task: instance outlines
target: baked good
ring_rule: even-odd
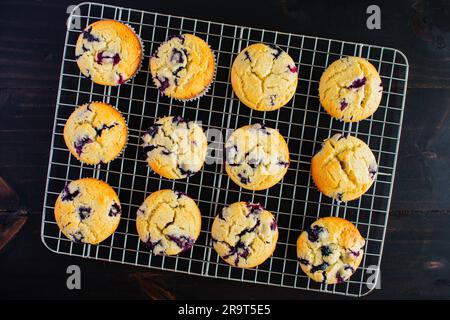
[[[292,58],[278,46],[260,43],[256,43],[249,46],[240,52],[234,61],[231,72],[231,81],[233,90],[242,103],[251,108],[260,111],[272,111],[280,108],[289,102],[294,95],[296,91],[298,79],[298,73],[297,68]]]

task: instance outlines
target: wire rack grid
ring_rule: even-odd
[[[402,122],[409,66],[406,57],[396,49],[246,27],[91,3],[82,3],[74,8],[68,19],[80,28],[67,28],[51,146],[41,232],[42,241],[51,250],[57,253],[210,277],[353,296],[363,296],[372,290],[377,283],[392,191]],[[204,128],[220,130],[223,134],[250,123],[264,122],[267,126],[278,129],[289,145],[291,165],[282,182],[265,191],[253,192],[242,189],[233,184],[224,172],[222,164],[223,140],[210,141],[207,163],[201,172],[185,180],[169,180],[152,173],[146,164],[141,145],[141,136],[157,117],[169,115],[178,115],[201,122]],[[293,99],[280,110],[265,113],[252,110],[241,104],[234,95],[230,83],[230,69],[234,58],[245,46],[256,42],[276,44],[289,53],[298,66],[299,78],[297,91]],[[302,230],[318,218],[331,215],[343,217],[356,225],[366,241],[364,258],[358,270],[345,284],[325,285],[311,281],[300,269],[296,259],[296,239]],[[145,47],[143,66],[134,79],[118,87],[106,87],[97,85],[81,75],[75,61],[75,42],[80,32],[89,24],[99,19],[115,19],[131,25],[142,39]],[[279,229],[279,240],[273,256],[257,268],[246,270],[232,267],[220,260],[211,245],[210,228],[217,211],[222,207],[237,201],[259,202],[276,215]],[[192,33],[206,40],[216,54],[217,74],[209,92],[198,101],[182,102],[161,96],[153,84],[148,69],[149,56],[171,34]],[[123,211],[119,227],[111,237],[96,246],[71,242],[61,234],[55,222],[53,212],[55,201],[65,184],[82,177],[94,177],[104,180],[116,190],[120,198]],[[340,204],[324,196],[314,187],[310,174],[310,161],[323,140],[337,132],[355,135],[369,144],[378,160],[379,174],[372,188],[358,200]],[[138,207],[151,192],[166,188],[185,192],[197,202],[202,213],[202,232],[192,249],[175,257],[153,256],[140,241],[135,228],[135,218]],[[377,67],[384,85],[383,99],[379,108],[372,117],[355,124],[346,124],[331,118],[321,107],[318,97],[318,81],[325,68],[333,61],[347,55],[365,57]],[[76,106],[95,100],[105,101],[119,109],[127,120],[129,131],[129,141],[124,153],[111,163],[92,167],[81,164],[71,156],[64,143],[62,133],[65,122]]]

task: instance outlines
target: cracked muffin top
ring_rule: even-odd
[[[215,218],[212,226],[211,235],[214,248],[221,258],[230,265],[242,268],[252,268],[261,264],[271,256],[275,249],[278,238],[278,228],[274,217],[271,212],[264,209],[261,205],[247,202],[237,202],[223,208]]]
[[[315,184],[319,190],[327,196],[333,198],[338,201],[350,201],[358,198],[370,188],[376,177],[378,170],[378,166],[375,157],[370,149],[364,142],[357,138],[349,135],[345,136],[336,133],[334,136],[324,141],[322,149],[312,158],[311,169],[311,173]]]
[[[233,132],[228,139],[225,145],[226,157],[225,168],[228,175],[236,184],[243,188],[251,190],[263,190],[271,187],[280,181],[284,176],[288,169],[290,160],[288,147],[286,142],[278,131],[260,124],[255,124],[242,127]]]
[[[294,62],[287,53],[277,46],[260,43],[256,43],[249,46],[240,52],[234,61],[231,72],[231,79],[233,90],[242,103],[253,109],[261,111],[272,111],[280,108],[289,102],[295,93],[298,80],[298,72]]]
[[[163,95],[181,100],[185,100],[196,99],[205,93],[209,87],[213,79],[215,71],[215,61],[213,53],[207,43],[200,38],[191,34],[174,35],[159,46],[150,59],[150,69],[155,85]]]
[[[138,209],[136,223],[137,230],[140,238],[149,248],[153,254],[174,255],[190,249],[200,234],[201,226],[201,216],[200,211],[194,200],[181,192],[169,190],[161,190],[151,194]]]
[[[125,146],[127,141],[127,127],[125,121],[119,111],[108,104],[101,102],[90,102],[75,109],[66,122],[64,129],[64,138],[66,145],[73,156],[82,162],[87,164],[94,165],[110,162],[118,156]]]
[[[133,30],[129,26],[114,20],[100,20],[89,25],[79,36],[76,44],[75,53],[76,62],[82,74],[90,79],[97,84],[109,86],[116,86],[124,83],[136,74],[140,66],[143,57],[142,46],[140,40]]]
[[[363,258],[363,249],[365,242],[358,229],[350,222],[344,219],[337,217],[327,217],[316,220],[306,231],[303,231],[297,240],[297,256],[302,269],[312,280],[326,284],[332,284],[343,283],[355,272]]]
[[[58,197],[55,206],[54,212],[56,222],[62,233],[72,241],[93,244],[97,244],[103,241],[111,235],[116,229],[119,224],[121,215],[121,207],[119,199],[115,191],[106,182],[92,178],[85,178],[73,181],[66,185]]]
[[[332,63],[325,71],[321,77],[319,85],[319,91],[320,101],[325,110],[333,117],[348,122],[356,122],[369,117],[375,112],[379,105],[381,100],[383,88],[381,79],[375,67],[365,59],[357,57],[345,57]]]
[[[207,139],[201,127],[193,121],[186,120],[179,116],[169,116],[158,119],[146,132],[142,138],[144,142],[143,145],[149,166],[157,173],[166,178],[171,179],[182,179],[193,175],[201,169],[204,163],[207,153]]]

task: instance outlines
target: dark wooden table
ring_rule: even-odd
[[[371,293],[367,298],[450,298],[450,214],[449,178],[450,34],[450,3],[446,1],[405,0],[399,1],[341,1],[336,6],[324,1],[270,0],[261,5],[259,1],[207,1],[203,0],[175,1],[111,1],[107,2],[133,8],[290,32],[395,47],[406,53],[410,63],[410,76],[397,172],[381,268],[381,289]],[[65,28],[66,9],[73,1],[2,0],[0,4],[0,159],[0,298],[191,298],[195,299],[224,298],[252,299],[265,298],[299,299],[306,298],[318,299],[333,298],[329,295],[272,287],[217,280],[74,258],[53,254],[44,247],[39,238],[42,206]],[[69,291],[66,287],[66,266],[77,263],[82,269],[82,290]],[[381,7],[381,30],[367,30],[366,25],[366,7],[375,2]]]

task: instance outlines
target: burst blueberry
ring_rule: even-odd
[[[312,268],[310,270],[311,273],[315,273],[315,272],[327,270],[325,269],[330,265],[326,262],[325,262],[321,263],[322,264],[316,266],[312,266]]]
[[[92,26],[85,30],[83,32],[83,39],[87,40],[89,42],[96,42],[100,41],[99,38],[95,37],[92,33]]]
[[[270,102],[271,106],[275,106],[275,100],[277,95],[275,94],[271,94],[269,98],[270,98]]]
[[[189,177],[195,174],[195,172],[191,170],[187,170],[179,166],[178,167],[178,168],[181,174],[182,175],[186,177]]]
[[[74,142],[74,146],[76,153],[80,156],[85,145],[93,142],[94,141],[90,138],[86,136]]]
[[[157,76],[157,79],[159,83],[158,89],[159,89],[162,94],[168,87],[169,89],[170,84],[169,79],[166,77],[161,76]]]
[[[291,73],[297,73],[298,71],[297,67],[294,65],[293,66],[289,65],[288,64],[288,68]]]
[[[261,223],[259,219],[258,218],[254,226],[250,228],[246,228],[241,231],[238,235],[239,239],[240,238],[244,235],[248,233],[251,233],[255,231],[256,229],[260,224]]]
[[[275,219],[271,221],[270,226],[271,231],[275,231],[277,228],[277,224]]]
[[[297,259],[299,260],[299,263],[304,265],[307,266],[310,264],[309,260],[302,258]]]
[[[322,256],[328,256],[333,253],[332,252],[332,251],[329,246],[322,246],[321,249]]]
[[[284,161],[279,161],[276,163],[280,166],[287,167],[289,166],[289,163]]]
[[[123,76],[123,75],[119,73],[118,76],[117,82],[119,85],[125,83],[126,81],[126,80]]]
[[[274,57],[274,59],[278,59],[279,57],[282,53],[283,52],[281,48],[275,45],[269,45],[270,47],[273,51],[271,53]]]
[[[341,275],[339,271],[336,273],[336,279],[338,284],[344,283],[345,281],[345,280]]]
[[[342,111],[348,106],[348,102],[344,99],[343,98],[340,102],[340,110]]]
[[[239,173],[237,176],[240,178],[240,182],[244,184],[246,184],[250,183],[250,179],[247,177],[246,177]]]
[[[78,209],[78,213],[81,221],[89,217],[91,213],[91,209],[90,207],[80,206]]]
[[[173,48],[172,51],[170,58],[170,62],[172,63],[179,64],[183,63],[185,60],[184,55],[183,57],[183,52],[177,49],[178,48]]]
[[[177,246],[184,251],[189,249],[193,246],[194,242],[195,241],[191,238],[183,235],[181,236],[171,235],[167,235],[168,239],[176,243]]]
[[[249,159],[247,162],[250,167],[254,169],[259,166],[259,165],[261,161],[257,159]]]
[[[368,170],[369,174],[369,177],[372,179],[374,179],[377,173],[377,167],[375,166],[370,166]]]
[[[247,209],[249,210],[249,214],[260,214],[264,209],[262,205],[258,203],[253,203],[247,202],[246,205]]]
[[[167,39],[170,40],[174,39],[178,39],[180,40],[182,44],[184,44],[185,38],[183,35],[172,35]]]
[[[149,240],[145,243],[149,249],[153,251],[156,247],[157,246],[161,243],[161,240],[155,241],[153,242],[151,239],[147,239]]]
[[[114,122],[114,123],[108,126],[109,125],[104,124],[99,128],[95,128],[97,135],[98,136],[100,137],[102,134],[104,130],[109,130],[113,128],[119,124],[116,122]]]
[[[162,125],[158,123],[153,124],[155,125],[149,127],[146,132],[149,136],[150,135],[153,139],[159,131],[159,130]]]

